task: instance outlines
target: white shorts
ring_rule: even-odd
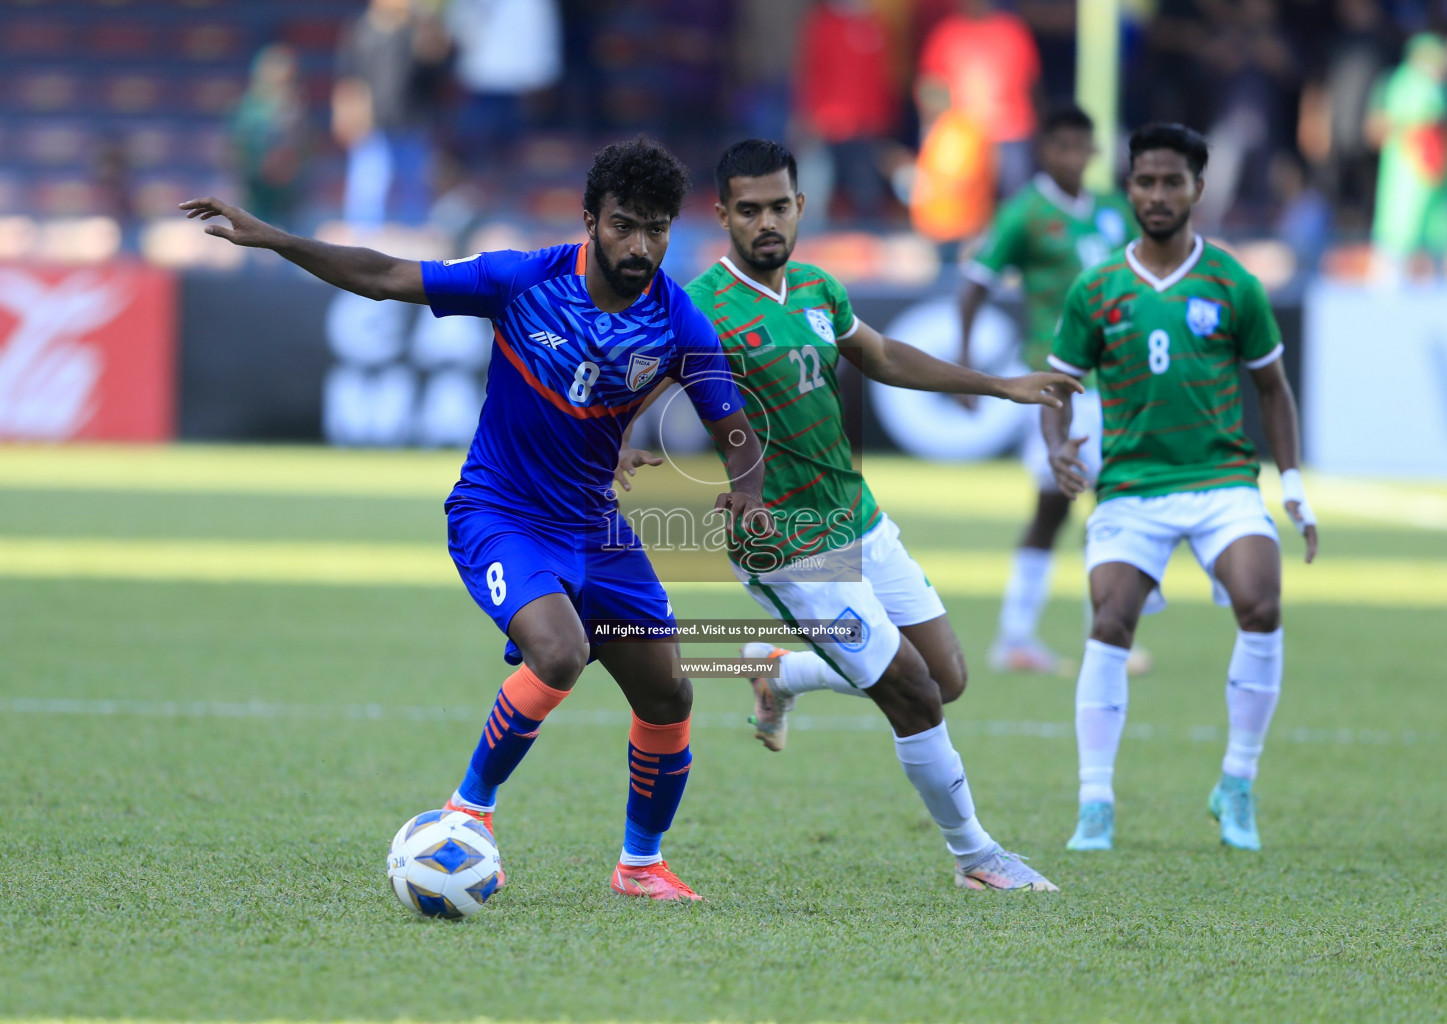
[[[880,679],[901,645],[899,628],[935,619],[945,614],[944,605],[922,569],[900,542],[898,526],[881,512],[880,521],[860,539],[860,577],[859,581],[791,582],[788,567],[762,576],[751,576],[735,565],[733,570],[750,594],[773,617],[781,621],[814,620],[824,622],[859,619],[863,628],[857,642],[810,642],[810,646],[845,679],[862,690]]]
[[[1144,613],[1160,611],[1166,603],[1160,586],[1175,546],[1182,540],[1188,541],[1197,560],[1212,582],[1215,603],[1229,607],[1229,596],[1213,572],[1216,560],[1231,543],[1245,536],[1264,535],[1279,543],[1278,532],[1256,487],[1238,487],[1146,497],[1115,497],[1100,503],[1088,520],[1085,558],[1087,573],[1103,563],[1122,562],[1135,566],[1158,583],[1145,605]]]
[[[1103,429],[1102,409],[1098,392],[1091,390],[1073,397],[1070,437],[1086,436],[1087,440],[1080,448],[1080,458],[1086,467],[1088,480],[1092,485],[1097,478],[1101,467],[1101,436]],[[1026,433],[1021,455],[1024,465],[1033,476],[1040,491],[1046,493],[1059,493],[1059,488],[1050,465],[1049,452],[1039,421],[1032,419],[1031,427]],[[1043,416],[1044,407],[1040,406],[1039,411]]]

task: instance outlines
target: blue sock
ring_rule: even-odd
[[[630,742],[629,747],[630,788],[627,805],[622,863],[635,866],[656,863],[660,858],[661,837],[670,827],[684,791],[692,761],[691,749],[686,746],[678,753],[658,755],[644,753]]]
[[[495,806],[498,786],[505,781],[527,753],[537,736],[542,721],[526,717],[514,709],[504,693],[500,691],[458,791],[465,800],[483,807]]]

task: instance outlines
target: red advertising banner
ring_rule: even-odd
[[[0,266],[0,440],[59,441],[71,440],[160,441],[174,437],[176,394],[176,286],[171,273],[139,264],[114,264],[76,269]]]

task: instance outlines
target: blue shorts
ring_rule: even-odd
[[[670,602],[642,547],[624,519],[613,516],[607,523],[587,528],[565,527],[516,516],[496,509],[469,504],[448,503],[449,550],[470,595],[505,634],[514,615],[527,604],[548,594],[566,594],[584,624],[603,620],[631,622],[644,627],[664,626],[670,636],[676,629]],[[510,638],[504,656],[508,664],[520,664],[523,658]],[[601,641],[594,639],[589,650],[591,661]]]

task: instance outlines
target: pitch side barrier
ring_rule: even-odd
[[[325,442],[350,446],[464,446],[475,428],[492,341],[488,322],[467,317],[434,318],[424,306],[370,300],[347,294],[285,267],[234,272],[192,271],[180,275],[176,433],[185,440]],[[931,458],[967,460],[1007,455],[1032,425],[1024,408],[989,399],[969,413],[951,397],[904,391],[851,380],[853,365],[840,363],[846,412],[866,451],[900,451]],[[907,289],[857,285],[850,288],[856,313],[872,326],[945,358],[958,351],[958,315],[954,288]],[[971,350],[979,368],[1000,373],[1025,372],[1013,359],[1021,312],[1017,302],[1007,301],[983,312]],[[1286,343],[1286,373],[1300,390],[1302,358],[1302,308],[1294,304],[1275,307]],[[1247,431],[1264,446],[1254,400],[1245,402]]]

